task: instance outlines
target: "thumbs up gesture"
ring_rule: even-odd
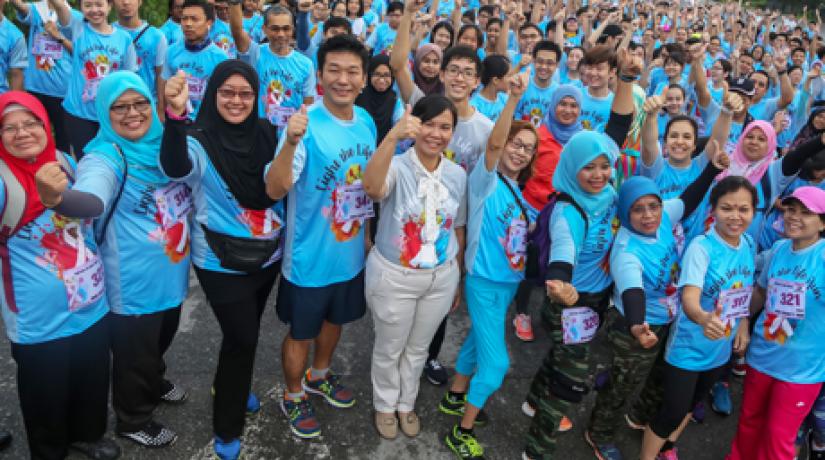
[[[403,115],[396,125],[392,129],[391,133],[397,142],[404,139],[411,139],[417,136],[421,127],[421,120],[417,117],[412,115],[412,110],[411,105],[407,104]]]
[[[659,95],[655,95],[646,99],[643,105],[643,111],[649,114],[653,114],[657,113],[661,110],[664,105],[665,100],[663,96]]]
[[[295,147],[299,143],[307,131],[308,123],[308,119],[306,106],[302,104],[299,110],[291,115],[287,123],[286,132],[287,137],[286,141]]]
[[[630,328],[630,332],[637,340],[643,348],[648,349],[654,346],[658,342],[658,338],[655,333],[650,330],[650,325],[646,322],[640,325],[635,325]]]
[[[181,116],[186,113],[186,106],[189,95],[187,79],[186,73],[182,70],[178,70],[176,74],[166,81],[164,92],[165,101],[170,111],[175,114]]]
[[[553,301],[569,306],[573,306],[578,301],[579,297],[578,292],[572,284],[556,280],[548,280],[546,283],[547,296]]]
[[[509,86],[510,96],[520,100],[527,88],[529,84],[529,69],[525,69],[520,73],[511,76],[509,82]]]
[[[718,305],[713,312],[706,313],[706,318],[703,325],[703,333],[709,340],[718,340],[725,336],[725,326],[721,318],[722,310],[722,306]]]

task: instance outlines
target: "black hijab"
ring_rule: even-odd
[[[365,109],[372,117],[376,125],[378,137],[378,144],[382,141],[393,125],[393,115],[397,101],[397,95],[393,89],[394,77],[386,91],[380,92],[375,89],[372,84],[372,77],[379,66],[386,66],[389,70],[389,56],[381,54],[372,57],[369,63],[367,85],[355,100],[355,104]]]
[[[814,101],[811,107],[809,117],[807,122],[801,129],[790,145],[790,150],[794,150],[795,148],[817,136],[820,136],[825,130],[816,129],[813,124],[813,120],[816,116],[816,115],[825,110],[825,100]]]
[[[215,68],[209,79],[197,117],[189,133],[199,141],[207,153],[213,165],[237,201],[246,209],[260,210],[268,208],[276,203],[267,196],[264,180],[264,168],[272,160],[276,147],[275,129],[265,120],[258,118],[259,81],[256,71],[249,65],[237,59],[223,61]],[[217,89],[232,75],[239,75],[249,83],[255,94],[251,114],[242,122],[238,124],[229,123],[219,113],[217,107]]]

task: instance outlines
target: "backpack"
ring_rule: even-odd
[[[528,236],[528,243],[533,249],[532,253],[538,257],[534,259],[535,268],[530,270],[536,276],[531,276],[538,285],[544,285],[546,275],[549,262],[551,245],[550,222],[551,216],[556,204],[560,202],[565,202],[570,204],[580,214],[584,221],[585,227],[585,236],[589,228],[589,224],[587,216],[583,209],[575,202],[571,196],[563,192],[554,192],[550,194],[548,203],[543,207],[538,216],[534,230]]]

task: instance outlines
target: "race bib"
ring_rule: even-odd
[[[752,287],[726,289],[722,291],[719,297],[719,301],[722,306],[722,312],[721,319],[727,321],[750,316],[749,308],[752,290]]]
[[[63,57],[63,48],[62,44],[46,33],[36,34],[32,48],[32,54],[57,60]]]
[[[807,287],[805,283],[773,278],[769,280],[767,295],[767,305],[768,311],[789,319],[796,319],[801,320],[805,318],[805,296]]]
[[[598,330],[599,324],[599,316],[594,310],[589,307],[574,307],[562,309],[562,322],[563,344],[577,344],[586,343],[592,340]]]
[[[63,275],[67,293],[69,311],[74,312],[98,301],[102,296],[104,292],[104,278],[103,265],[101,260],[98,256],[93,256],[88,260],[82,264],[73,268],[64,270]]]
[[[507,230],[507,253],[519,256],[526,256],[527,240],[527,230],[526,221],[519,219],[513,219],[510,224]]]
[[[82,95],[82,102],[86,103],[94,101],[96,97],[98,88],[101,81],[103,77],[94,77],[96,78],[87,79],[85,82]]]
[[[189,94],[189,99],[195,101],[200,101],[203,99],[206,87],[207,80],[198,78],[190,75],[186,77]]]
[[[346,222],[358,220],[363,220],[374,216],[373,203],[365,193],[362,183],[357,183],[338,186],[335,193],[336,205],[335,219],[339,222]]]
[[[673,228],[673,233],[674,239],[676,243],[677,249],[677,253],[681,255],[684,250],[686,239],[683,225],[680,223]]]
[[[186,219],[193,207],[190,188],[186,185],[182,183],[171,183],[163,188],[155,190],[154,195],[158,210],[162,215],[165,228]]]
[[[669,296],[665,297],[665,301],[668,312],[668,318],[673,319],[678,315],[680,306],[678,289],[677,292]]]
[[[296,110],[290,107],[282,107],[274,104],[270,104],[267,108],[267,117],[270,122],[277,127],[282,128],[286,126],[290,117]]]

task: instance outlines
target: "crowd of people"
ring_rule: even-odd
[[[459,459],[484,459],[482,424],[498,425],[483,409],[509,370],[506,335],[532,342],[531,294],[544,298],[538,314],[551,339],[521,408],[532,420],[514,459],[558,459],[557,434],[572,428],[570,415],[591,391],[598,392],[583,437],[597,459],[677,460],[680,435],[690,421],[702,422],[709,395],[712,411],[731,416],[730,376],[744,376],[742,405],[727,460],[825,459],[825,52],[819,10],[799,17],[729,3],[547,0],[300,0],[263,5],[254,0],[169,0],[169,19],[158,29],[139,17],[141,0],[80,0],[76,10],[63,0],[10,0],[17,17],[0,20],[0,274],[0,308],[17,370],[17,387],[30,455],[35,459],[64,459],[71,449],[98,460],[118,458],[121,448],[106,436],[110,389],[116,435],[145,447],[169,447],[178,435],[152,415],[159,404],[184,404],[188,391],[167,379],[164,355],[174,340],[192,268],[223,333],[212,384],[214,455],[225,460],[241,455],[245,416],[261,408],[251,388],[261,317],[277,282],[276,316],[289,327],[280,349],[285,388],[279,405],[294,436],[304,439],[319,437],[323,427],[313,408],[319,401],[344,410],[356,405],[354,393],[331,368],[343,326],[370,314],[374,330],[371,376],[375,430],[381,438],[416,437],[423,427],[415,406],[429,403],[456,420],[442,442]],[[465,305],[471,321],[451,378],[438,360],[449,313]],[[622,424],[644,433],[638,453],[621,452],[613,438]],[[590,346],[598,335],[611,351],[609,370],[593,376]],[[447,388],[441,401],[417,401],[421,377]]]

